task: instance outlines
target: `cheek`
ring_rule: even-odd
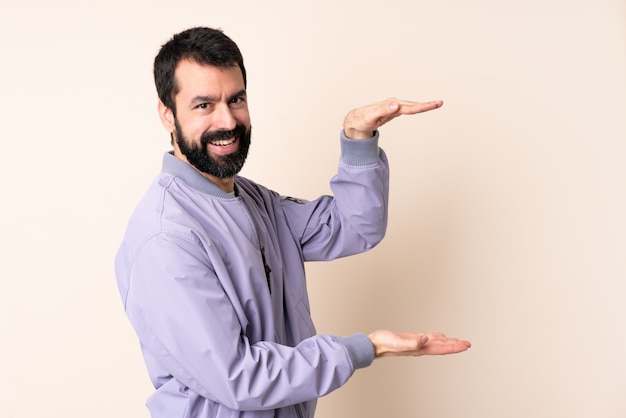
[[[239,109],[235,111],[233,111],[233,115],[237,122],[247,127],[248,129],[250,126],[250,116],[248,111],[246,107],[245,109]]]
[[[180,122],[181,131],[186,139],[195,141],[200,139],[201,135],[209,129],[209,123],[203,118],[197,117],[199,118],[188,119]]]

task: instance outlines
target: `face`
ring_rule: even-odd
[[[160,103],[160,111],[163,122],[174,136],[174,154],[189,163],[210,178],[224,179],[231,178],[240,171],[245,161],[250,143],[251,129],[243,77],[238,67],[220,68],[198,64],[189,60],[185,60],[178,64],[175,74],[179,90],[175,98],[176,108],[176,115]]]

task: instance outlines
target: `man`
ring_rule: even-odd
[[[163,168],[133,214],[116,260],[116,274],[125,310],[137,334],[155,392],[146,403],[153,417],[313,417],[317,398],[343,385],[356,370],[370,365],[375,357],[457,353],[466,350],[470,343],[438,334],[398,334],[385,330],[347,336],[316,335],[310,314],[303,261],[332,259],[369,250],[383,238],[387,224],[388,164],[384,152],[378,148],[378,127],[400,115],[415,114],[441,107],[442,101],[419,103],[391,99],[354,110],[347,115],[341,135],[341,159],[338,172],[331,182],[334,196],[323,196],[313,201],[284,197],[237,174],[244,163],[250,143],[251,125],[247,106],[246,73],[238,46],[220,31],[208,28],[193,28],[176,35],[163,46],[155,59],[154,70],[161,122],[172,137],[173,152],[164,154]]]

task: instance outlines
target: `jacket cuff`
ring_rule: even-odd
[[[375,357],[374,345],[366,335],[358,333],[350,336],[335,337],[336,341],[344,346],[347,351],[354,370],[367,367],[371,365]]]
[[[342,129],[340,138],[341,148],[341,162],[342,162],[348,165],[359,166],[371,165],[379,162],[379,153],[380,153],[378,145],[379,135],[379,130],[375,131],[373,136],[369,139],[357,140],[350,139],[345,135],[345,131]]]

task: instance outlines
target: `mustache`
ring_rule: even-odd
[[[205,132],[200,139],[203,146],[206,146],[209,142],[223,140],[231,138],[241,138],[246,132],[246,127],[238,123],[233,130],[221,130]]]

